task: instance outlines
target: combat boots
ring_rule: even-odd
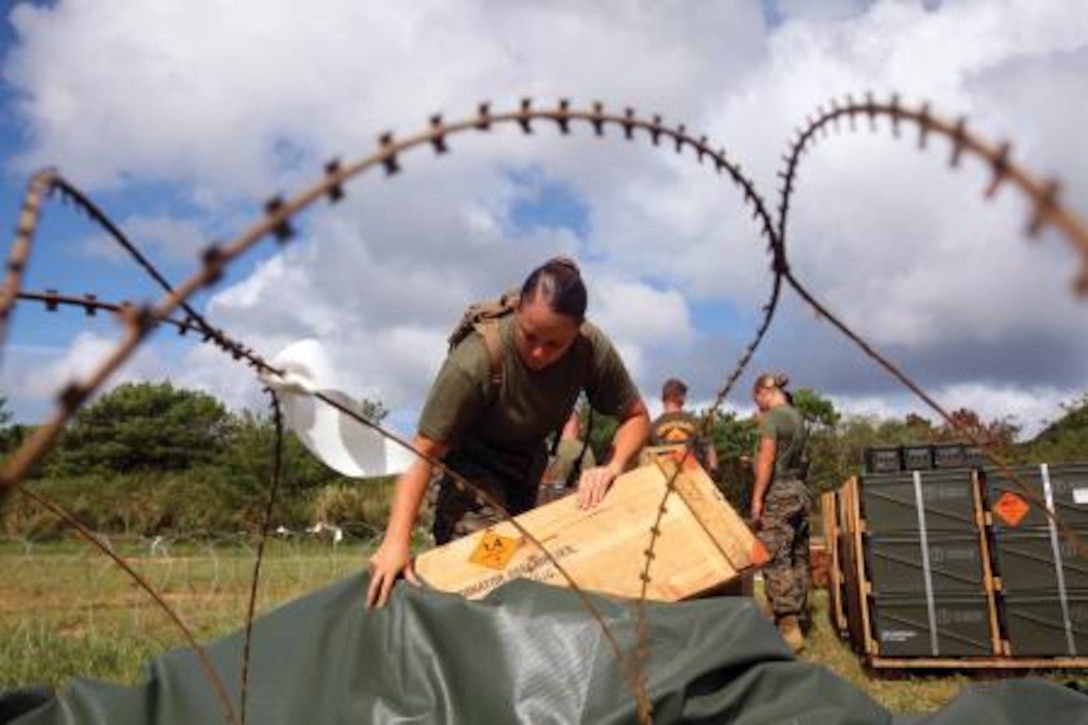
[[[804,648],[805,644],[804,636],[797,617],[792,615],[783,617],[777,620],[776,626],[781,636],[790,647],[795,654],[800,652]]]

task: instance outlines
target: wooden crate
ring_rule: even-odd
[[[824,540],[829,556],[827,589],[829,614],[830,619],[837,632],[844,635],[848,627],[844,605],[844,577],[842,569],[843,532],[841,531],[839,498],[836,490],[821,493],[820,504],[824,535]]]
[[[538,540],[582,589],[631,598],[641,596],[651,528],[656,520],[671,478],[675,477],[675,491],[667,500],[649,574],[646,598],[661,601],[678,601],[715,591],[766,562],[768,553],[691,455],[683,463],[682,471],[669,456],[660,456],[618,478],[601,504],[589,510],[579,509],[577,496],[566,497],[522,514],[515,520]],[[430,586],[476,599],[514,578],[527,578],[559,586],[570,586],[567,580],[533,543],[521,535],[509,521],[423,553],[416,559],[415,572]]]

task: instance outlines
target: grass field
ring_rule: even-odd
[[[103,555],[82,542],[28,545],[3,541],[0,548],[0,689],[47,683],[58,687],[74,675],[132,684],[141,680],[147,662],[167,649],[186,643],[175,625],[129,577]],[[254,548],[225,540],[215,544],[176,544],[151,554],[147,542],[113,545],[154,586],[203,642],[243,627],[254,566]],[[917,712],[938,710],[970,682],[984,680],[984,675],[945,673],[873,677],[834,632],[826,615],[826,592],[818,591],[815,598],[816,614],[804,660],[826,666],[894,712]],[[266,551],[257,606],[258,614],[360,570],[371,545],[270,541]],[[1076,679],[1088,684],[1085,671],[1034,673],[1060,683]],[[1021,676],[1025,673],[996,674],[1001,677]]]

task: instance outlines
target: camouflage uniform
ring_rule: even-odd
[[[529,483],[539,481],[543,472],[543,456],[529,456],[503,455],[496,451],[466,450],[462,449],[451,452],[444,461],[450,468],[485,492],[501,509],[481,500],[471,491],[461,490],[453,476],[445,474],[439,479],[433,533],[437,545],[492,526],[504,520],[503,508],[513,516],[524,512],[534,505],[538,487]]]
[[[807,599],[810,586],[809,547],[809,517],[813,503],[807,486],[800,478],[775,479],[769,487],[764,499],[762,518],[758,537],[772,557],[763,570],[766,594],[776,620],[795,615],[803,623],[807,618]]]
[[[780,405],[766,412],[761,419],[760,436],[775,439],[775,456],[773,477],[765,494],[758,537],[767,548],[771,558],[763,570],[766,594],[776,621],[793,616],[803,623],[807,620],[807,602],[810,578],[809,561],[809,518],[813,500],[804,479],[807,436],[802,415],[790,405]]]

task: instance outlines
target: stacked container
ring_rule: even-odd
[[[993,524],[994,566],[1002,585],[1002,620],[1011,656],[1074,657],[1088,655],[1088,505],[1088,464],[1053,465],[1043,464],[1004,471],[988,469],[985,476],[986,496]]]
[[[969,468],[937,470],[921,469],[911,471],[867,476],[860,482],[865,534],[864,552],[872,614],[871,621],[875,654],[882,657],[989,657],[1000,650],[996,620],[992,577],[980,506],[981,500],[974,471]],[[918,452],[913,459],[921,466],[924,456]]]

